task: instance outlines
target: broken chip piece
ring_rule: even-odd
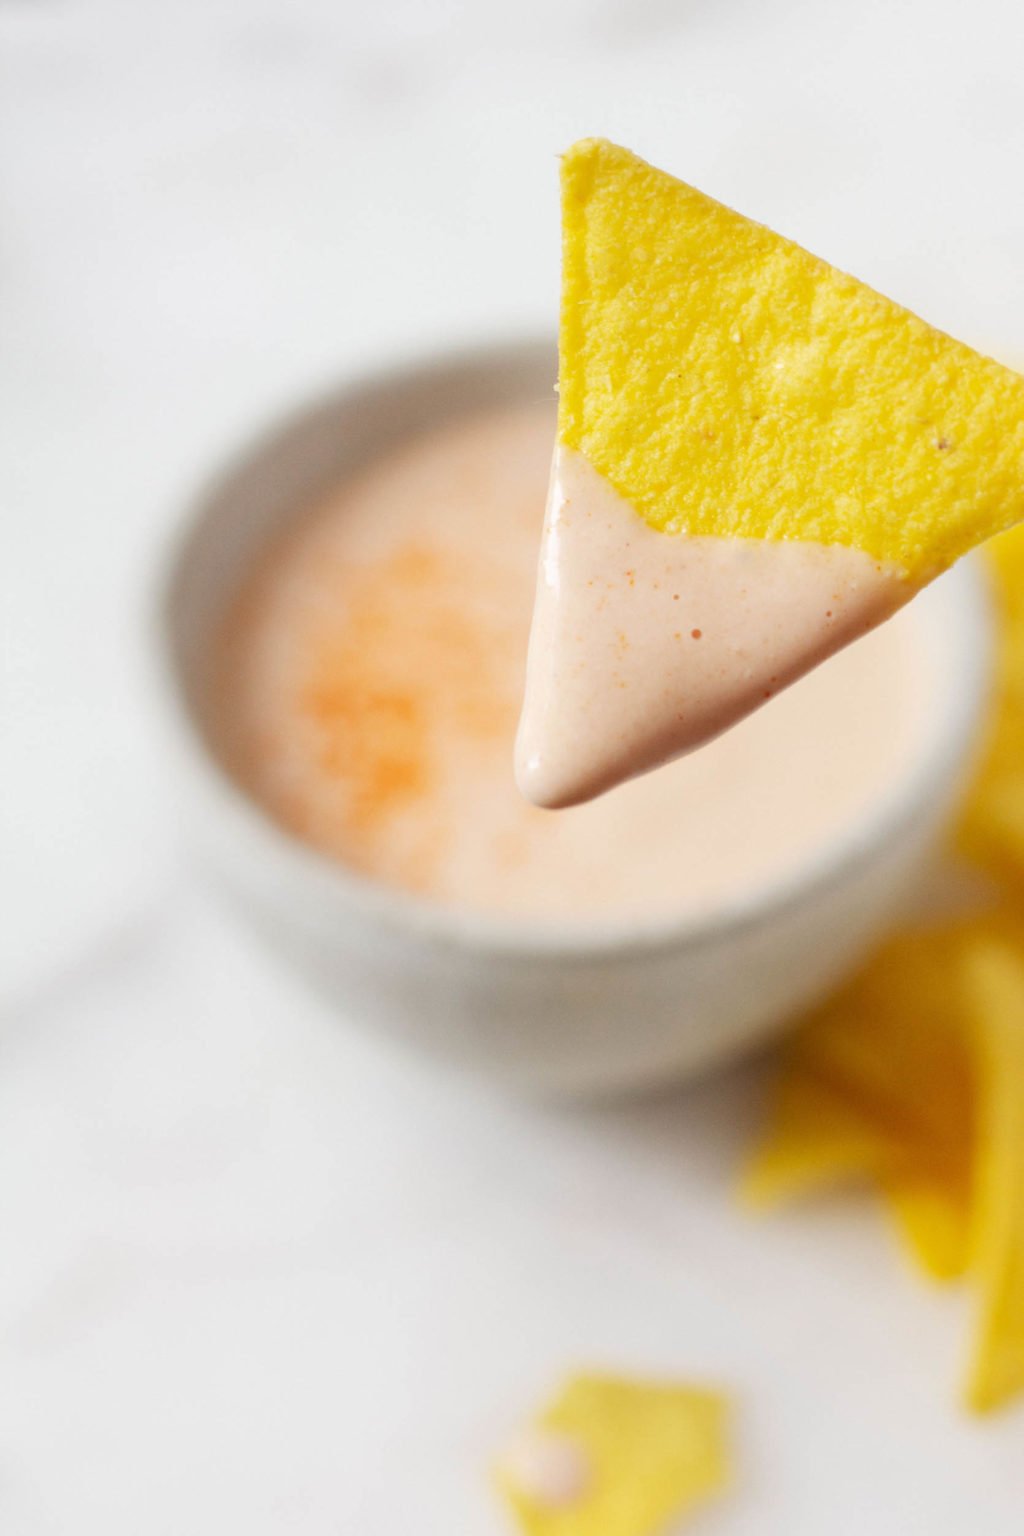
[[[526,1536],[653,1536],[724,1486],[728,1473],[726,1438],[727,1401],[721,1393],[705,1388],[595,1374],[571,1376],[532,1429],[509,1448],[496,1467],[498,1485]]]

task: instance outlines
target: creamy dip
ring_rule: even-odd
[[[652,529],[581,454],[561,444],[555,450],[543,537],[523,711],[516,752],[516,778],[526,798],[551,809],[576,804],[709,742],[818,664],[895,612],[914,591],[900,574],[854,548],[812,542],[670,535]]]
[[[212,658],[209,731],[228,770],[286,830],[360,873],[440,902],[526,918],[703,914],[810,858],[874,800],[911,760],[923,717],[926,668],[912,609],[826,663],[705,749],[574,809],[555,814],[526,803],[513,782],[512,751],[520,705],[554,427],[553,409],[539,403],[466,419],[402,444],[301,514],[245,580],[227,616]],[[711,625],[692,611],[679,627],[679,647],[704,644],[691,631]]]

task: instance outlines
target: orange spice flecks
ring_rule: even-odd
[[[510,688],[504,656],[517,657],[523,641],[519,625],[509,625],[504,604],[488,600],[498,576],[440,548],[411,542],[347,578],[336,608],[321,605],[308,618],[301,645],[296,688],[297,710],[312,732],[312,747],[322,775],[337,784],[334,836],[357,863],[372,862],[376,838],[433,793],[442,763],[462,743],[493,744],[507,754],[518,710],[518,691]],[[432,858],[443,844],[443,828],[435,823],[426,845],[422,817],[411,830],[401,877],[415,889],[429,881]]]

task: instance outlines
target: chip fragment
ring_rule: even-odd
[[[530,1431],[499,1462],[495,1472],[499,1487],[525,1536],[653,1536],[724,1487],[729,1477],[726,1438],[728,1407],[723,1393],[703,1387],[582,1372],[569,1378]]]
[[[560,350],[559,441],[582,454],[652,526],[672,534],[799,540],[853,547],[901,569],[913,582],[927,580],[966,551],[1024,518],[1024,378],[952,339],[891,301],[785,239],[606,140],[584,139],[563,156],[563,281]]]

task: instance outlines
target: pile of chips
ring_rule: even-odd
[[[808,1018],[785,1046],[766,1131],[746,1172],[744,1193],[762,1207],[850,1179],[869,1180],[885,1200],[914,1260],[931,1278],[967,1280],[977,1294],[977,1319],[966,1388],[969,1407],[986,1412],[1024,1391],[1024,528],[995,540],[991,558],[1000,617],[995,708],[985,755],[964,807],[956,850],[979,874],[968,910],[891,939],[851,983]]]

